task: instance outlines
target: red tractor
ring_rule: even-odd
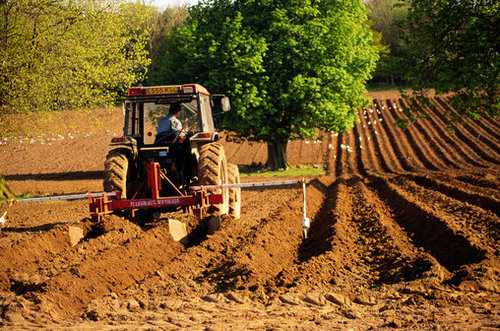
[[[124,119],[123,136],[112,138],[111,145],[116,147],[109,152],[106,158],[103,184],[105,192],[118,192],[114,200],[105,196],[91,201],[91,211],[94,218],[98,218],[105,214],[114,212],[146,221],[154,219],[159,213],[176,211],[180,209],[193,210],[198,217],[217,216],[228,214],[236,218],[240,217],[240,188],[224,188],[225,184],[239,184],[239,172],[236,165],[228,164],[223,146],[218,142],[219,135],[214,126],[212,111],[214,104],[222,113],[230,110],[229,99],[223,95],[210,95],[203,86],[196,84],[129,88],[123,107]],[[156,127],[158,120],[168,114],[171,104],[181,104],[181,111],[178,117],[182,124],[182,128],[177,135],[161,140],[156,139]],[[205,185],[222,185],[220,189],[202,190]],[[193,192],[193,186],[202,187],[201,191]]]

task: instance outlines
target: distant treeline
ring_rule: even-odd
[[[165,43],[189,17],[189,9],[183,6],[172,7],[162,10],[140,1],[120,0],[0,0],[0,113],[11,112],[64,109],[107,105],[117,103],[127,88],[133,84],[160,84],[165,81],[164,59],[173,48]],[[368,0],[362,2],[366,5],[370,25],[375,35],[374,41],[381,54],[376,68],[369,83],[418,88],[436,88],[443,91],[468,89],[467,95],[476,100],[484,99],[483,91],[487,91],[488,104],[498,105],[499,57],[499,35],[497,29],[499,25],[498,1],[484,1]],[[468,106],[485,106],[477,103],[469,103]],[[204,7],[211,2],[204,1]]]

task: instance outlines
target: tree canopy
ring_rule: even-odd
[[[425,89],[433,88],[438,93],[454,92],[449,99],[456,111],[447,113],[450,122],[458,121],[465,115],[475,118],[481,114],[487,114],[495,116],[500,115],[500,101],[499,97],[500,85],[500,36],[498,29],[500,22],[500,2],[485,0],[411,0],[408,15],[405,22],[408,35],[408,44],[406,52],[404,69],[407,75],[406,79],[416,91],[416,97],[425,96]]]
[[[361,0],[340,1],[336,0],[314,1],[281,0],[277,1],[263,0],[216,0],[203,2],[190,9],[190,16],[182,27],[168,37],[167,47],[158,83],[173,83],[193,81],[206,85],[212,92],[223,92],[231,97],[235,111],[227,114],[224,119],[224,126],[234,132],[233,138],[268,142],[268,165],[273,168],[286,166],[286,145],[289,140],[315,137],[319,129],[340,132],[348,131],[356,118],[355,108],[365,105],[366,101],[361,95],[365,90],[365,83],[375,66],[378,56],[367,21],[366,10]]]
[[[126,88],[144,78],[149,61],[145,49],[146,31],[140,27],[149,12],[148,7],[124,1],[84,0],[53,1],[49,0],[6,0],[0,2],[0,85],[0,112],[13,112],[64,109],[110,104],[120,97]]]

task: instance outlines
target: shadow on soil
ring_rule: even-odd
[[[45,224],[37,226],[31,227],[10,227],[2,228],[2,232],[22,233],[27,232],[43,232],[48,231],[54,228],[59,225],[67,224],[68,223],[61,222],[57,222],[55,223]]]
[[[338,206],[339,200],[339,186],[344,185],[352,185],[360,179],[357,177],[349,180],[341,178],[338,179],[328,187],[317,181],[313,182],[313,185],[322,192],[326,192],[326,197],[319,211],[312,222],[309,231],[308,239],[304,240],[299,249],[299,258],[302,262],[306,261],[315,256],[319,256],[332,249],[332,240],[335,234],[334,227],[338,216],[335,212]]]
[[[26,174],[6,175],[4,176],[7,181],[37,180],[44,181],[51,180],[55,181],[74,180],[93,180],[102,179],[104,175],[104,171],[78,171],[74,172],[51,173],[31,174]]]

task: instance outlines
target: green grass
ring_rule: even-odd
[[[271,171],[264,168],[248,167],[241,167],[240,172],[242,177],[270,177],[268,178],[277,177],[294,177],[313,176],[317,176],[326,174],[326,171],[322,167],[312,166],[305,166],[301,167],[290,167],[286,170],[276,171]]]
[[[368,91],[368,92],[387,91],[396,91],[400,89],[400,88],[407,89],[408,87],[404,85],[400,86],[392,86],[392,85],[388,83],[378,82],[380,83],[376,83],[368,84],[366,87]]]
[[[41,195],[35,195],[28,193],[23,193],[21,194],[16,196],[16,199],[19,200],[24,199],[28,199],[42,197]]]
[[[35,195],[28,193],[23,193],[19,195],[17,195],[13,198],[16,200],[28,199],[41,197],[43,197],[39,195]],[[0,200],[0,204],[8,203],[10,201],[8,200]]]

